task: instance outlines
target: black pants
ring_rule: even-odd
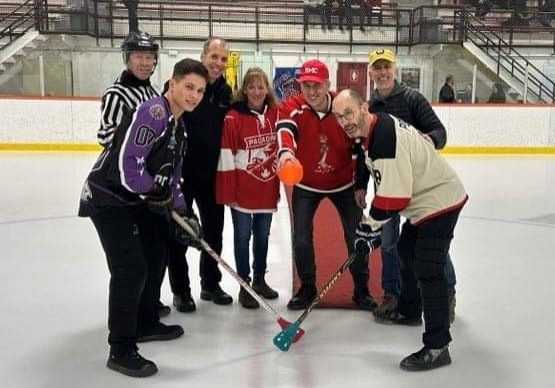
[[[224,223],[224,206],[216,204],[214,184],[207,181],[196,181],[186,180],[183,185],[183,192],[187,206],[191,206],[194,201],[198,208],[201,225],[204,233],[204,239],[217,254],[221,254],[222,248],[222,238]],[[173,294],[180,295],[186,291],[190,291],[190,283],[188,275],[188,267],[185,255],[187,248],[173,242],[171,249],[168,266],[171,289]],[[220,283],[222,276],[217,263],[210,255],[203,251],[200,258],[200,266],[201,288],[207,290],[212,290]]]
[[[129,33],[134,32],[139,32],[138,21],[138,6],[139,0],[123,0],[124,5],[125,5],[128,10],[128,15]]]
[[[90,217],[97,231],[106,256],[108,268],[110,272],[108,325],[109,331],[108,343],[112,346],[112,351],[121,352],[135,346],[137,330],[153,327],[159,320],[157,308],[167,255],[166,246],[167,235],[164,228],[167,223],[163,218],[147,210],[146,205],[127,207],[109,207]]]
[[[352,29],[352,16],[353,18],[352,12],[351,5],[343,5],[339,10],[339,28],[342,29],[344,25],[344,20],[346,21],[346,25],[347,29]],[[349,1],[351,0],[346,0]]]
[[[316,276],[315,255],[313,239],[313,220],[319,204],[324,198],[328,198],[338,211],[343,228],[344,240],[350,255],[354,249],[354,237],[356,228],[361,218],[362,210],[356,205],[353,186],[335,193],[322,193],[310,191],[294,186],[292,196],[293,232],[293,246],[295,263],[298,275],[303,284],[315,284]],[[350,266],[350,270],[356,285],[362,287],[366,287],[368,279],[368,267],[367,258],[360,260],[355,260]]]
[[[403,315],[410,318],[419,317],[424,313],[425,329],[423,336],[424,345],[434,348],[439,348],[448,344],[451,340],[449,329],[448,293],[444,268],[453,234],[461,209],[460,208],[427,221],[417,226],[412,225],[407,220],[403,225],[398,244],[398,251],[401,268],[401,293],[397,309]]]
[[[190,294],[191,292],[189,274],[188,276],[189,269],[186,257],[185,255],[187,248],[174,240],[169,242],[168,249],[168,274],[171,288],[173,295],[181,295]],[[174,233],[176,228],[180,227],[173,222],[171,226]]]
[[[324,4],[324,5],[319,6],[321,7],[321,16],[322,26],[326,25],[328,29],[332,29],[332,15],[333,11],[332,6],[332,2],[327,0]]]

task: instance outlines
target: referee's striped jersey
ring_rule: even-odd
[[[106,89],[102,97],[100,127],[97,133],[97,137],[99,144],[105,147],[109,145],[113,139],[114,133],[117,127],[121,122],[125,114],[136,109],[142,103],[154,97],[159,96],[158,92],[151,84],[149,79],[145,80],[140,80],[125,69],[112,86]]]

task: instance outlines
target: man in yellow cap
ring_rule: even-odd
[[[393,115],[414,126],[438,149],[444,148],[446,141],[446,130],[426,99],[421,93],[396,80],[396,60],[394,52],[389,49],[385,48],[369,52],[369,77],[374,82],[375,88],[368,103],[370,112],[383,112]],[[399,261],[397,250],[397,244],[399,237],[400,218],[398,214],[383,226],[382,239],[382,287],[384,291],[384,299],[381,305],[373,311],[376,322],[389,324],[420,325],[421,321],[420,316],[413,319],[401,318],[395,313],[401,292]],[[445,273],[448,285],[450,321],[454,322],[455,312],[455,286],[456,280],[454,268],[448,255],[445,267]],[[357,176],[355,186],[355,194],[357,203],[363,210],[366,206],[365,200],[369,174],[366,168],[357,168]]]

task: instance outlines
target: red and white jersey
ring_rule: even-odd
[[[248,109],[244,103],[236,103],[225,117],[221,141],[221,150],[216,173],[216,201],[241,211],[250,213],[273,212],[277,210],[277,203],[279,199],[279,181],[276,174],[277,160],[277,140],[275,130],[275,124],[277,116],[277,107],[265,106],[263,114]]]
[[[286,150],[291,151],[303,166],[303,180],[297,185],[307,190],[321,192],[336,192],[353,185],[354,167],[352,152],[352,141],[345,133],[330,110],[325,114],[319,114],[308,104],[302,95],[295,95],[282,101],[279,108],[276,126],[280,153]],[[328,108],[330,108],[334,95],[328,92]]]
[[[435,150],[434,145],[412,126],[393,116],[383,113],[377,113],[377,119],[370,138],[366,140],[366,162],[375,181],[375,195],[372,201],[368,222],[374,231],[395,214],[399,213],[414,225],[418,224],[463,206],[467,200],[468,196],[458,176],[441,155]]]

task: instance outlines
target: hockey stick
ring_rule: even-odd
[[[283,351],[287,351],[290,347],[292,343],[296,341],[294,337],[301,324],[306,318],[312,310],[321,300],[327,293],[348,267],[357,257],[357,253],[352,253],[331,277],[331,278],[311,303],[303,312],[297,320],[288,327],[285,328],[273,338],[274,345]]]
[[[204,239],[198,237],[198,241],[204,250],[226,270],[254,299],[258,301],[261,306],[273,315],[279,326],[283,329],[291,326],[291,322],[285,319],[264,299],[246,282],[238,275],[236,271],[231,268],[224,259],[215,252]],[[175,222],[187,232],[190,236],[195,237],[196,234],[192,227],[178,214],[172,209],[171,215]],[[304,331],[298,324],[295,332],[291,334],[290,340],[295,342],[304,335]]]

